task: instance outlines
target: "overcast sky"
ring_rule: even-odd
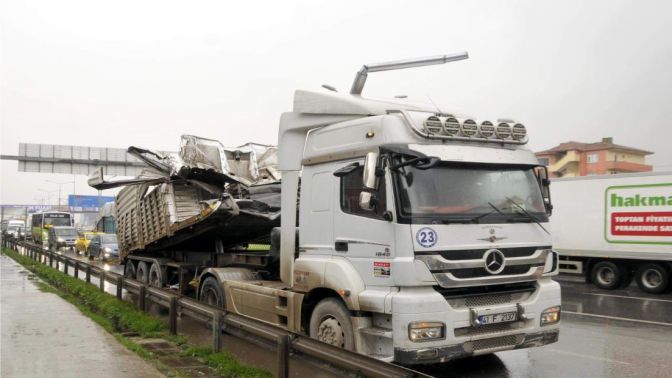
[[[364,95],[389,96],[402,94],[426,103],[428,95],[446,112],[457,112],[482,119],[513,118],[527,124],[531,137],[530,147],[538,151],[568,140],[592,142],[611,135],[615,142],[656,152],[647,160],[658,170],[672,170],[672,3],[668,1],[306,1],[233,2],[217,1],[138,1],[4,0],[1,7],[1,154],[17,154],[19,142],[118,147],[137,145],[160,150],[177,150],[180,134],[193,134],[222,141],[226,145],[238,145],[250,141],[275,144],[280,113],[291,110],[293,89],[319,89],[325,82],[347,92],[357,69],[367,63],[468,50],[471,59],[440,66],[370,75]],[[3,160],[0,189],[1,203],[39,203],[47,197],[55,203],[58,186],[44,181],[69,181],[73,176],[17,172],[17,162]],[[95,193],[81,176],[76,185],[77,194]]]

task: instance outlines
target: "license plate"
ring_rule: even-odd
[[[517,312],[505,312],[501,313],[498,313],[486,315],[482,315],[478,316],[478,323],[482,325],[500,323],[508,322],[512,322],[517,320]]]

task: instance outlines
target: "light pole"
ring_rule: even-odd
[[[72,181],[60,182],[58,182],[50,180],[45,180],[45,181],[50,183],[57,184],[59,188],[58,191],[58,205],[60,211],[61,203],[61,186],[67,184],[73,184],[73,196],[75,193],[74,194],[75,186],[75,182],[74,176]]]

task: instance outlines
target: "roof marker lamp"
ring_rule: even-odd
[[[495,133],[495,129],[491,121],[483,121],[479,127],[479,133],[481,137],[485,138],[489,138],[493,137]]]
[[[409,339],[414,342],[419,342],[436,340],[445,338],[445,324],[441,322],[414,322],[409,324]]]
[[[471,119],[467,119],[462,123],[461,128],[461,132],[463,136],[468,137],[472,137],[476,135],[478,127],[476,122]]]
[[[512,127],[511,133],[514,140],[523,140],[526,136],[527,134],[526,129],[524,125],[519,123],[515,123]]]
[[[501,139],[506,139],[510,137],[512,132],[509,124],[504,122],[500,122],[496,128],[495,132],[497,137]]]

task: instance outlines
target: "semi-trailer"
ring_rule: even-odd
[[[641,290],[657,294],[669,291],[672,268],[672,172],[648,172],[552,179],[554,209],[552,218],[554,249],[560,253],[560,272],[585,275],[586,281],[602,289],[611,290],[628,286],[634,279]]]
[[[551,279],[558,271],[558,254],[552,249],[548,223],[551,209],[547,172],[525,145],[529,139],[524,125],[512,121],[481,122],[401,99],[376,99],[361,96],[368,73],[450,62],[467,58],[467,53],[449,55],[365,65],[357,74],[350,93],[297,90],[294,95],[293,110],[280,117],[278,147],[250,144],[230,149],[213,140],[183,135],[179,154],[165,154],[131,146],[128,151],[152,167],[133,179],[109,182],[99,170],[88,182],[97,189],[125,186],[116,197],[118,243],[126,275],[159,287],[170,287],[215,306],[335,345],[388,361],[409,364],[432,363],[463,357],[549,344],[558,341],[560,313],[560,286]]]

